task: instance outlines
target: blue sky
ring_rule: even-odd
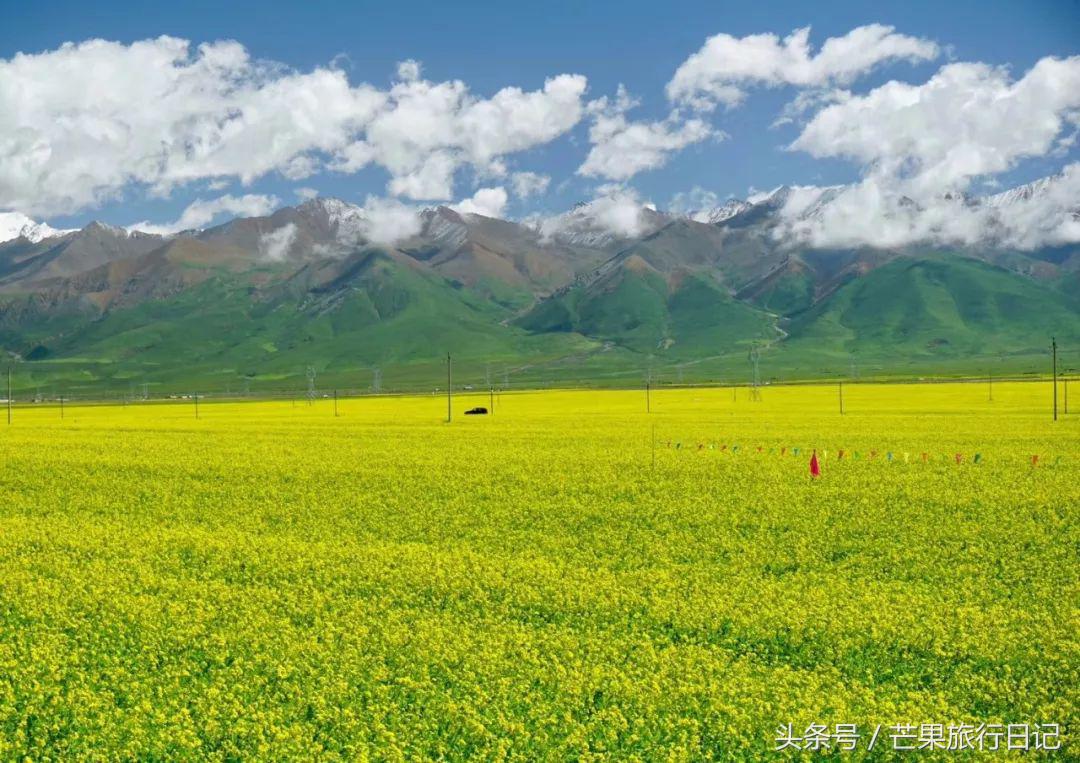
[[[101,38],[126,44],[165,34],[199,43],[230,39],[240,42],[251,56],[303,72],[333,64],[344,70],[350,83],[390,88],[397,62],[413,58],[423,63],[423,77],[434,82],[462,79],[473,95],[485,99],[507,85],[537,91],[547,78],[564,72],[588,77],[587,100],[613,95],[621,83],[641,104],[627,115],[632,120],[663,120],[672,110],[664,89],[678,67],[713,35],[787,34],[810,25],[812,48],[870,22],[891,25],[897,33],[935,41],[943,53],[929,62],[889,61],[846,85],[853,93],[863,94],[890,80],[922,84],[950,60],[1008,66],[1017,79],[1044,56],[1064,57],[1080,53],[1080,2],[906,2],[889,5],[860,2],[807,3],[633,2],[607,3],[443,3],[264,2],[138,4],[107,2],[10,3],[0,33],[0,59],[54,50],[65,42]],[[798,91],[790,86],[750,88],[742,106],[701,114],[710,126],[727,134],[724,140],[707,139],[670,153],[661,167],[640,172],[624,182],[644,198],[665,206],[675,194],[699,187],[723,197],[788,183],[820,185],[855,181],[866,168],[845,159],[783,149],[801,133],[799,124],[769,127]],[[274,170],[246,185],[233,178],[210,189],[200,180],[172,187],[163,198],[134,183],[82,208],[47,216],[54,225],[75,226],[97,218],[116,224],[176,219],[193,200],[221,194],[265,194],[296,204],[295,188],[304,187],[361,204],[368,195],[385,195],[390,174],[382,166],[372,165],[354,173],[322,171],[300,180],[288,180]],[[542,173],[552,178],[548,193],[507,203],[506,214],[562,209],[593,194],[604,179],[574,175],[589,150],[589,120],[584,119],[556,139],[506,156],[510,170]],[[1020,159],[996,178],[1005,186],[1054,172],[1077,155],[1074,147],[1064,154]],[[466,198],[477,188],[501,181],[477,177],[467,165],[456,172],[455,198]]]

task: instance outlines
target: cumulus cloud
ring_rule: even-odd
[[[588,177],[598,177],[618,181],[625,181],[642,171],[662,167],[670,154],[710,137],[725,137],[700,119],[683,120],[677,112],[673,112],[664,121],[642,122],[630,122],[625,114],[640,103],[630,97],[621,84],[613,101],[605,97],[589,103],[588,110],[593,119],[588,136],[593,147],[576,173]]]
[[[309,187],[299,187],[293,190],[298,198],[304,201],[310,200],[318,197],[319,193],[316,189]]]
[[[164,224],[155,224],[145,221],[128,226],[128,230],[136,230],[163,235],[169,235],[180,231],[203,228],[222,215],[249,217],[268,215],[278,206],[279,202],[275,196],[251,194],[238,197],[227,195],[211,200],[197,199],[188,206],[175,222]]]
[[[850,91],[839,89],[811,89],[800,91],[794,99],[785,105],[780,114],[770,126],[776,128],[788,124],[802,123],[805,119],[807,112],[817,111],[830,104],[846,102],[851,96]]]
[[[388,246],[394,246],[399,242],[419,233],[422,228],[422,221],[417,209],[396,199],[368,196],[363,207],[359,229],[364,238],[373,243]]]
[[[536,196],[544,194],[547,190],[549,186],[551,178],[547,175],[530,172],[516,172],[510,177],[515,195],[520,199],[526,199],[532,196]]]
[[[936,58],[940,53],[939,47],[932,41],[896,33],[893,27],[879,24],[870,24],[853,29],[845,35],[827,39],[817,53],[812,53],[809,42],[810,27],[798,29],[782,40],[776,34],[757,34],[739,38],[726,34],[718,34],[707,39],[703,47],[680,65],[667,86],[667,94],[672,101],[703,109],[712,109],[718,104],[730,106],[738,105],[745,96],[745,88],[752,85],[775,86],[822,87],[849,83],[883,63],[901,60],[916,62]]]
[[[688,217],[700,222],[709,222],[709,212],[722,203],[719,195],[712,191],[696,186],[689,191],[676,193],[668,205],[668,210],[675,214]]]
[[[452,198],[454,171],[470,165],[479,173],[499,169],[504,156],[543,144],[567,132],[581,119],[586,79],[576,74],[548,78],[542,90],[502,89],[489,98],[478,98],[460,81],[433,83],[422,80],[419,62],[405,61],[398,67],[398,80],[387,91],[365,83],[351,85],[343,71],[329,66],[302,73],[252,59],[244,46],[230,40],[194,46],[184,39],[161,37],[128,45],[96,39],[37,54],[20,54],[0,62],[0,207],[38,214],[72,213],[101,204],[135,185],[166,196],[176,187],[197,181],[238,180],[246,185],[273,171],[296,181],[330,166],[351,173],[374,162],[391,172],[390,193],[417,198]]]
[[[1066,166],[1059,175],[1041,181],[1018,195],[1009,191],[987,198],[984,203],[993,210],[991,214],[999,230],[991,229],[991,235],[995,234],[1008,245],[1025,251],[1045,246],[1055,246],[1080,243],[1080,163],[1073,163]]]
[[[419,61],[412,59],[408,59],[398,63],[396,70],[398,79],[405,82],[417,80],[421,77],[422,65]]]
[[[470,198],[451,206],[460,213],[476,214],[488,217],[497,218],[501,217],[508,201],[507,191],[502,187],[495,187],[491,188],[481,188]]]
[[[913,85],[892,81],[862,96],[852,97],[819,111],[790,146],[818,157],[840,157],[854,160],[878,177],[904,181],[908,195],[934,194],[952,188],[965,189],[974,177],[997,174],[1010,169],[1022,158],[1045,155],[1055,147],[1055,140],[1070,121],[1075,122],[1080,104],[1080,56],[1066,59],[1044,58],[1015,83],[1006,69],[978,63],[947,64],[923,85]]]
[[[944,66],[924,84],[913,85],[892,81],[862,96],[848,96],[816,113],[790,147],[818,157],[846,158],[860,165],[863,180],[838,192],[811,215],[786,205],[784,235],[817,247],[881,246],[896,247],[919,243],[955,245],[999,244],[1024,250],[1077,241],[1078,174],[1075,163],[1038,188],[1038,192],[1017,198],[1004,194],[1012,203],[972,200],[967,191],[975,183],[988,188],[999,182],[993,176],[1015,168],[1023,159],[1054,155],[1062,141],[1062,134],[1080,122],[1080,57],[1061,59],[1047,57],[1039,61],[1021,78],[1014,80],[1006,69],[978,63],[955,63]]]
[[[505,175],[504,156],[547,143],[568,131],[582,119],[586,79],[578,75],[560,75],[546,80],[542,90],[528,92],[512,87],[502,89],[489,99],[476,99],[461,81],[437,83],[421,80],[398,81],[389,91],[387,103],[367,125],[363,139],[341,149],[336,168],[350,171],[374,160],[393,175],[388,188],[392,194],[419,200],[445,200],[453,197],[453,176],[460,167],[469,166],[485,177]]]
[[[266,233],[260,237],[259,250],[262,256],[268,260],[275,261],[284,260],[296,239],[297,227],[293,222],[279,228]]]
[[[790,189],[776,234],[780,238],[816,248],[899,248],[912,245],[989,246],[1027,250],[1080,242],[1080,162],[1066,166],[1061,174],[1017,189],[982,198],[955,193],[940,193],[917,201],[873,176],[851,186],[827,188],[801,187]]]
[[[565,240],[588,245],[603,245],[614,238],[635,237],[647,233],[651,226],[647,213],[655,208],[651,203],[643,202],[634,189],[615,184],[610,184],[596,188],[597,198],[578,206],[566,213],[532,221],[543,239]]]

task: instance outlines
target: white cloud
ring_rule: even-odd
[[[675,214],[687,216],[701,222],[708,222],[708,212],[721,204],[721,198],[714,192],[696,186],[687,192],[680,192],[675,194],[668,205],[668,209]]]
[[[250,194],[239,197],[228,195],[210,200],[197,199],[188,206],[175,222],[164,224],[154,224],[145,221],[128,226],[128,230],[134,230],[165,235],[187,230],[203,228],[217,218],[223,215],[246,217],[268,215],[279,205],[278,199],[271,195]]]
[[[452,153],[445,151],[434,151],[422,157],[418,157],[413,168],[395,175],[388,185],[388,190],[393,194],[414,199],[425,199],[444,200],[450,198],[452,194],[454,174],[458,166],[458,160]]]
[[[805,116],[808,112],[820,110],[824,107],[833,103],[843,103],[851,97],[850,91],[839,89],[810,89],[801,91],[796,95],[794,99],[785,105],[780,114],[770,126],[774,128],[803,121]]]
[[[70,230],[61,230],[55,229],[45,223],[39,223],[20,213],[15,212],[9,213],[0,212],[0,243],[15,239],[21,236],[32,242],[37,242],[44,239],[70,232]]]
[[[1075,163],[1037,193],[1006,205],[974,202],[966,194],[973,184],[989,188],[1000,182],[994,176],[1012,169],[1025,158],[1053,156],[1062,142],[1062,134],[1080,121],[1080,57],[1061,59],[1045,57],[1020,78],[1015,81],[1006,69],[978,63],[955,63],[944,66],[924,84],[913,85],[892,81],[861,96],[848,96],[816,113],[790,147],[818,157],[843,157],[859,164],[864,178],[807,215],[788,205],[782,234],[815,247],[898,247],[918,243],[952,245],[994,245],[1026,249],[1079,241],[1076,212],[1080,201],[1080,174]]]
[[[1007,70],[978,63],[947,64],[922,86],[891,81],[863,96],[852,97],[819,111],[790,146],[818,157],[844,157],[862,164],[870,174],[905,184],[904,193],[918,197],[935,194],[951,188],[965,189],[974,177],[996,174],[1011,169],[1021,158],[1045,155],[1054,148],[1056,138],[1080,108],[1080,56],[1067,59],[1043,58],[1019,80],[1013,82]]]
[[[505,172],[504,156],[550,142],[571,129],[582,118],[586,79],[578,75],[560,75],[547,80],[542,90],[527,92],[509,86],[488,99],[475,99],[461,81],[437,83],[421,80],[398,82],[389,90],[387,104],[368,124],[363,139],[338,151],[336,168],[349,172],[372,161],[388,169],[392,176],[388,189],[392,194],[419,200],[445,200],[453,197],[454,173],[463,166],[470,166],[482,176],[502,176]]]
[[[319,193],[316,189],[309,187],[299,187],[293,190],[298,198],[304,201],[310,200],[318,197]]]
[[[407,82],[416,80],[420,78],[422,69],[422,64],[418,61],[414,59],[408,59],[398,63],[396,69],[397,79]]]
[[[1025,250],[1048,246],[1080,243],[1080,162],[1067,165],[1060,174],[1040,183],[1031,195],[1017,198],[1008,191],[986,200],[995,211],[993,215],[1001,230],[991,229],[992,235],[996,235],[1008,245]]]
[[[0,208],[43,214],[71,213],[95,206],[136,186],[167,197],[175,187],[198,181],[238,180],[245,185],[273,171],[295,181],[330,166],[349,173],[375,162],[391,172],[390,192],[415,198],[452,198],[455,170],[471,165],[479,174],[501,168],[504,156],[541,145],[565,133],[581,120],[586,79],[574,74],[548,78],[542,90],[528,92],[509,86],[486,99],[473,96],[462,81],[435,83],[420,80],[420,64],[410,60],[399,65],[399,79],[386,91],[365,83],[352,86],[341,69],[321,67],[305,73],[253,60],[241,44],[227,40],[193,47],[186,40],[164,37],[127,44],[98,40],[66,45],[52,51],[0,60]]]
[[[549,187],[551,178],[547,175],[530,172],[517,172],[512,175],[511,180],[515,195],[521,199],[526,199],[532,196],[544,195]]]
[[[396,199],[368,196],[362,211],[362,218],[360,224],[360,232],[370,242],[387,246],[391,246],[420,232],[422,228],[422,222],[417,209]]]
[[[593,121],[588,134],[593,147],[576,173],[588,177],[598,177],[618,181],[625,181],[642,171],[662,167],[666,162],[669,154],[710,137],[724,137],[723,133],[716,132],[706,123],[699,119],[682,120],[677,112],[673,112],[664,121],[642,122],[630,122],[625,113],[639,104],[631,98],[621,84],[613,102],[604,97],[588,104]]]
[[[680,65],[667,86],[668,97],[673,101],[708,110],[718,104],[733,106],[744,100],[746,87],[750,85],[816,87],[850,83],[882,63],[899,60],[918,61],[933,59],[941,53],[939,47],[932,41],[896,33],[893,27],[879,24],[859,26],[842,36],[827,39],[816,54],[812,54],[809,43],[810,27],[798,29],[782,40],[776,34],[757,34],[739,38],[726,34],[718,34],[707,39],[703,47]]]
[[[264,234],[260,237],[259,250],[263,257],[272,261],[280,261],[285,259],[296,238],[297,232],[297,227],[295,223],[290,223],[286,225]]]
[[[604,245],[614,237],[637,237],[649,231],[650,223],[646,216],[648,210],[653,209],[653,205],[642,201],[634,189],[613,184],[598,187],[596,199],[578,206],[566,213],[533,221],[544,239],[558,239],[589,245]]]
[[[1025,250],[1080,242],[1080,162],[1066,166],[1061,174],[1022,188],[979,199],[955,193],[942,193],[916,201],[874,176],[852,186],[827,189],[808,187],[793,187],[781,212],[782,222],[776,232],[777,237],[816,248],[855,248],[859,247],[898,248],[912,245],[981,246],[1004,247]]]
[[[492,188],[481,188],[470,198],[456,204],[451,207],[460,213],[475,214],[493,218],[501,218],[508,200],[507,191],[502,187],[494,187]]]

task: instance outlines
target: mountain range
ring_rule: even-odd
[[[792,238],[788,233],[826,213],[843,189],[782,189],[710,208],[679,213],[596,200],[544,219],[504,220],[442,207],[423,210],[391,244],[379,243],[369,209],[323,197],[261,217],[239,218],[216,227],[165,236],[94,223],[75,231],[56,230],[16,213],[0,214],[0,345],[15,368],[16,386],[49,394],[131,389],[228,391],[297,388],[313,368],[318,384],[354,389],[432,389],[443,379],[446,352],[454,354],[461,384],[636,383],[643,381],[747,381],[751,348],[757,347],[765,379],[1043,372],[1051,334],[1067,349],[1080,343],[1080,244],[1021,249],[987,235],[977,244],[826,247]],[[996,215],[1046,193],[1046,180],[987,197],[959,201],[987,212],[991,228]]]

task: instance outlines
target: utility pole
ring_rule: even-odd
[[[336,387],[333,392],[334,408],[334,416],[338,418],[338,392]]]
[[[59,399],[60,405],[60,417],[63,421],[64,417],[64,396],[61,394]]]
[[[844,415],[843,389],[842,381],[838,381],[839,399],[839,403],[840,415]]]
[[[651,413],[651,408],[650,391],[651,383],[648,381],[646,381],[646,401],[647,413]]]
[[[452,422],[452,360],[449,351],[447,354],[447,423]]]
[[[9,426],[12,421],[12,394],[11,371],[10,365],[7,371],[7,422]]]
[[[751,401],[757,402],[761,400],[760,391],[760,372],[759,368],[760,356],[760,347],[757,342],[754,342],[749,352],[748,357],[752,370],[752,374]]]
[[[1056,338],[1052,336],[1052,367],[1053,389],[1053,420],[1057,422],[1058,416],[1058,401],[1057,378],[1057,357]]]
[[[489,389],[489,408],[491,415],[494,415],[494,389],[492,385]]]
[[[199,414],[198,393],[193,394],[194,400],[195,418],[199,420]]]

